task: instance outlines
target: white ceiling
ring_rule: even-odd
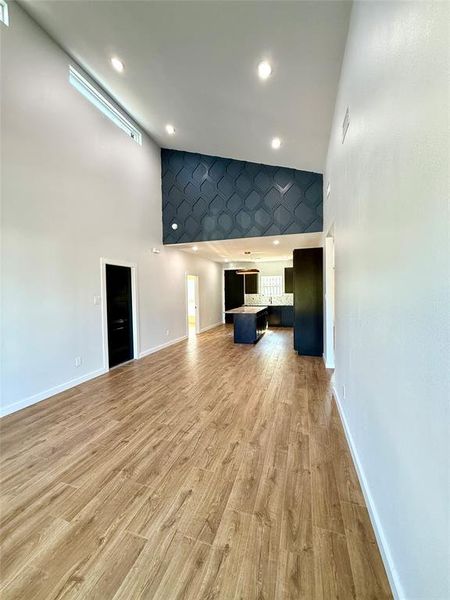
[[[287,260],[292,259],[293,249],[322,247],[322,233],[309,233],[307,234],[299,234],[257,237],[207,242],[199,242],[187,244],[173,244],[178,249],[214,261],[223,263],[248,262]],[[279,241],[279,245],[273,245],[275,240]],[[250,256],[244,253],[250,251]]]
[[[323,172],[340,68],[344,50],[351,4],[347,1],[217,1],[151,1],[21,0],[21,4],[87,72],[95,78],[161,146],[233,158]],[[264,58],[273,64],[273,76],[264,83],[256,75],[257,65]],[[125,63],[125,70],[121,75],[112,69],[109,58],[114,55]],[[284,141],[279,151],[271,150],[270,141],[276,135]],[[168,122],[176,126],[176,135],[170,138],[163,129]]]

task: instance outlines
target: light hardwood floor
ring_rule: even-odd
[[[233,345],[232,330],[224,326],[119,368],[99,378],[1,420],[2,599],[136,599],[185,600],[383,599],[392,597],[330,388],[329,377],[320,359],[299,357],[292,351],[292,330],[272,330],[255,346]]]

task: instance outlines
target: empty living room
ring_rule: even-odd
[[[0,328],[0,600],[450,600],[450,0],[0,0]]]

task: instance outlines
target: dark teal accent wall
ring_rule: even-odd
[[[163,242],[168,244],[286,234],[320,232],[323,227],[323,179],[321,174],[281,167],[277,167],[174,150],[161,149],[162,177]],[[172,223],[177,223],[178,229],[172,230]]]

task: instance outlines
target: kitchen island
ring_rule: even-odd
[[[294,309],[293,305],[285,304],[266,304],[267,312],[268,328],[275,327],[293,327],[294,319]],[[263,304],[246,304],[246,306],[263,306]]]
[[[248,344],[257,342],[264,334],[267,328],[267,306],[244,306],[225,311],[225,314],[233,315],[234,331],[234,343],[244,343]]]

